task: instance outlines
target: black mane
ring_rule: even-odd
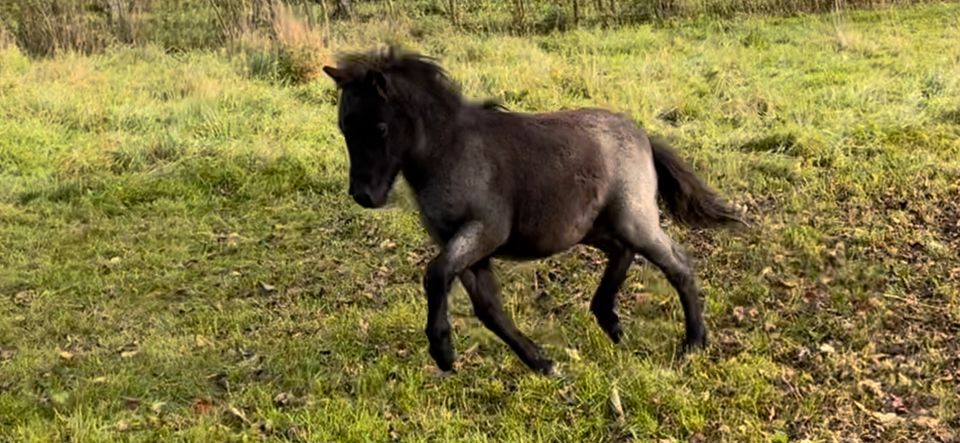
[[[362,79],[372,72],[381,73],[387,81],[386,95],[388,99],[413,108],[412,110],[428,112],[436,111],[453,112],[463,106],[464,100],[459,88],[442,67],[437,64],[435,58],[412,52],[406,51],[395,46],[391,46],[385,49],[343,55],[338,60],[338,67],[346,74],[348,79]]]
[[[372,72],[381,73],[387,81],[386,95],[388,99],[404,105],[414,112],[431,114],[436,112],[453,113],[467,104],[461,92],[460,88],[437,62],[436,58],[404,50],[396,46],[390,46],[384,49],[366,52],[344,54],[337,59],[338,68],[346,75],[347,82],[358,79],[362,79]],[[479,103],[480,109],[500,112],[507,111],[506,107],[496,99],[487,99]]]
[[[508,112],[509,110],[499,99],[487,99],[480,102],[480,107],[485,110],[493,111],[498,112]]]

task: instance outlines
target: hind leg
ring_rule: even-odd
[[[620,343],[623,334],[620,326],[619,317],[616,312],[616,301],[621,286],[627,277],[627,273],[634,257],[634,253],[630,250],[618,245],[614,247],[608,247],[604,249],[608,257],[608,261],[601,281],[593,297],[590,308],[600,327],[614,343]]]
[[[685,324],[685,339],[683,348],[684,352],[704,347],[707,340],[707,332],[703,317],[698,288],[690,260],[677,243],[664,233],[657,223],[653,225],[648,224],[646,229],[626,229],[620,234],[625,234],[625,241],[640,254],[660,269],[677,292],[684,312]]]

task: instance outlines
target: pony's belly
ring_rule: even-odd
[[[543,259],[564,251],[573,246],[575,244],[563,245],[564,246],[557,245],[551,246],[533,244],[528,242],[512,240],[501,247],[496,251],[495,256],[504,259],[521,261],[530,260]]]
[[[521,260],[542,259],[566,251],[581,242],[589,232],[591,223],[563,223],[562,219],[553,219],[557,221],[549,226],[532,226],[513,232],[507,243],[499,248],[496,255],[506,258]]]

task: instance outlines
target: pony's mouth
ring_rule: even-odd
[[[364,191],[360,191],[356,192],[351,192],[351,196],[357,204],[366,209],[376,209],[385,206],[388,200],[388,192]]]

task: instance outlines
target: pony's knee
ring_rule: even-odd
[[[424,330],[424,334],[432,341],[445,339],[450,336],[452,331],[451,326],[448,321],[440,321],[428,324]]]
[[[671,251],[674,258],[682,267],[692,272],[694,266],[692,260],[683,247],[679,244],[675,242],[671,241]]]
[[[427,296],[430,297],[436,294],[446,294],[451,277],[442,260],[438,258],[431,261],[427,266],[423,281],[423,285]]]

